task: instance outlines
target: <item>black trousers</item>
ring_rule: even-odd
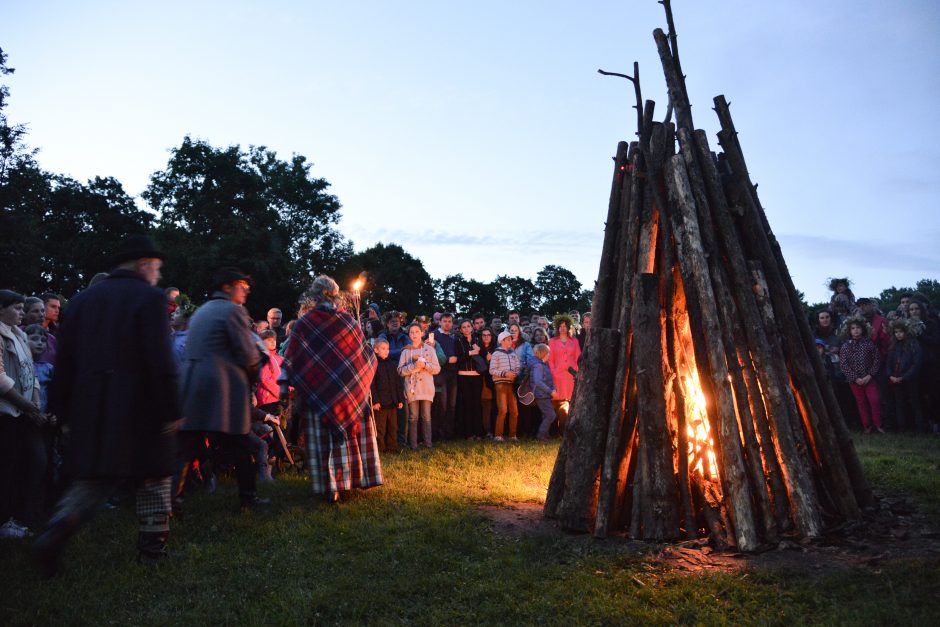
[[[176,488],[181,488],[179,480],[183,478],[183,471],[188,463],[196,458],[205,458],[206,440],[209,439],[209,452],[208,459],[215,464],[229,460],[234,464],[239,493],[242,500],[256,496],[256,468],[252,458],[253,446],[248,434],[232,434],[216,432],[180,431],[178,435],[179,455]]]
[[[456,433],[458,437],[483,437],[482,404],[481,398],[483,383],[483,376],[457,375]]]
[[[12,517],[29,527],[37,527],[43,522],[44,486],[48,460],[48,453],[42,430],[25,417],[0,414],[0,525]]]

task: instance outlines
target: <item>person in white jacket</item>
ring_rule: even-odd
[[[512,441],[517,440],[518,410],[514,393],[514,382],[519,374],[521,366],[519,357],[513,349],[513,337],[507,330],[498,335],[499,347],[493,353],[490,361],[489,370],[494,382],[497,411],[494,432],[494,441],[503,441],[503,431],[504,421],[508,412],[509,420],[509,436]]]

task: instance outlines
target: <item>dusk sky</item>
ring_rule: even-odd
[[[657,119],[666,115],[665,86],[651,31],[666,24],[661,5],[654,0],[619,2],[177,2],[59,2],[7,0],[0,24],[0,46],[9,56],[10,122],[26,122],[42,168],[84,180],[98,175],[117,177],[131,195],[139,195],[187,134],[217,146],[263,144],[285,158],[299,152],[314,162],[313,175],[328,179],[344,207],[340,229],[360,251],[378,242],[402,244],[435,277],[456,273],[488,282],[498,274],[533,277],[546,263],[569,267],[588,288],[596,278],[616,143],[635,136],[630,83],[597,75],[597,68],[629,73],[638,60],[644,97],[657,101]],[[857,296],[874,296],[884,288],[940,277],[940,133],[936,119],[940,94],[940,4],[936,0],[755,2],[739,0],[674,0],[679,46],[695,120],[717,148],[713,96],[727,96],[748,164],[796,284],[811,302],[827,300],[826,277],[850,275]]]

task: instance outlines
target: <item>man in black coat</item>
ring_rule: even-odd
[[[175,460],[175,433],[180,416],[176,364],[173,356],[164,293],[156,288],[164,256],[147,236],[130,236],[121,244],[112,259],[114,269],[107,278],[77,295],[70,303],[59,330],[57,364],[50,392],[50,408],[70,434],[65,467],[73,482],[62,497],[46,530],[37,538],[33,549],[45,577],[54,575],[67,539],[107,500],[116,485],[130,481],[137,487],[137,513],[139,520],[138,561],[154,561],[165,554],[171,509],[170,482]]]

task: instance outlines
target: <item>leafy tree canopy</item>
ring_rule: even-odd
[[[165,276],[168,284],[178,285],[199,300],[211,292],[211,276],[219,266],[235,265],[252,275],[255,281],[248,306],[255,318],[261,318],[268,307],[277,306],[289,312],[295,311],[298,296],[308,285],[313,275],[323,273],[334,274],[352,253],[352,245],[333,228],[339,218],[340,202],[326,191],[330,185],[325,179],[313,177],[305,157],[296,154],[285,162],[263,146],[216,148],[206,142],[185,137],[180,147],[173,149],[166,169],[153,174],[143,197],[157,214],[155,235],[168,254]]]
[[[370,301],[379,303],[384,312],[392,309],[406,312],[412,316],[430,311],[434,303],[434,291],[431,277],[425,269],[421,261],[407,252],[398,244],[385,245],[380,243],[350,257],[337,272],[336,278],[342,289],[349,289],[351,285],[361,275],[365,281],[362,290],[362,306],[365,307]]]
[[[537,273],[535,285],[541,297],[541,311],[549,315],[568,311],[574,309],[584,311],[590,308],[590,301],[586,300],[589,293],[583,290],[581,284],[571,271],[556,265],[547,265]]]

